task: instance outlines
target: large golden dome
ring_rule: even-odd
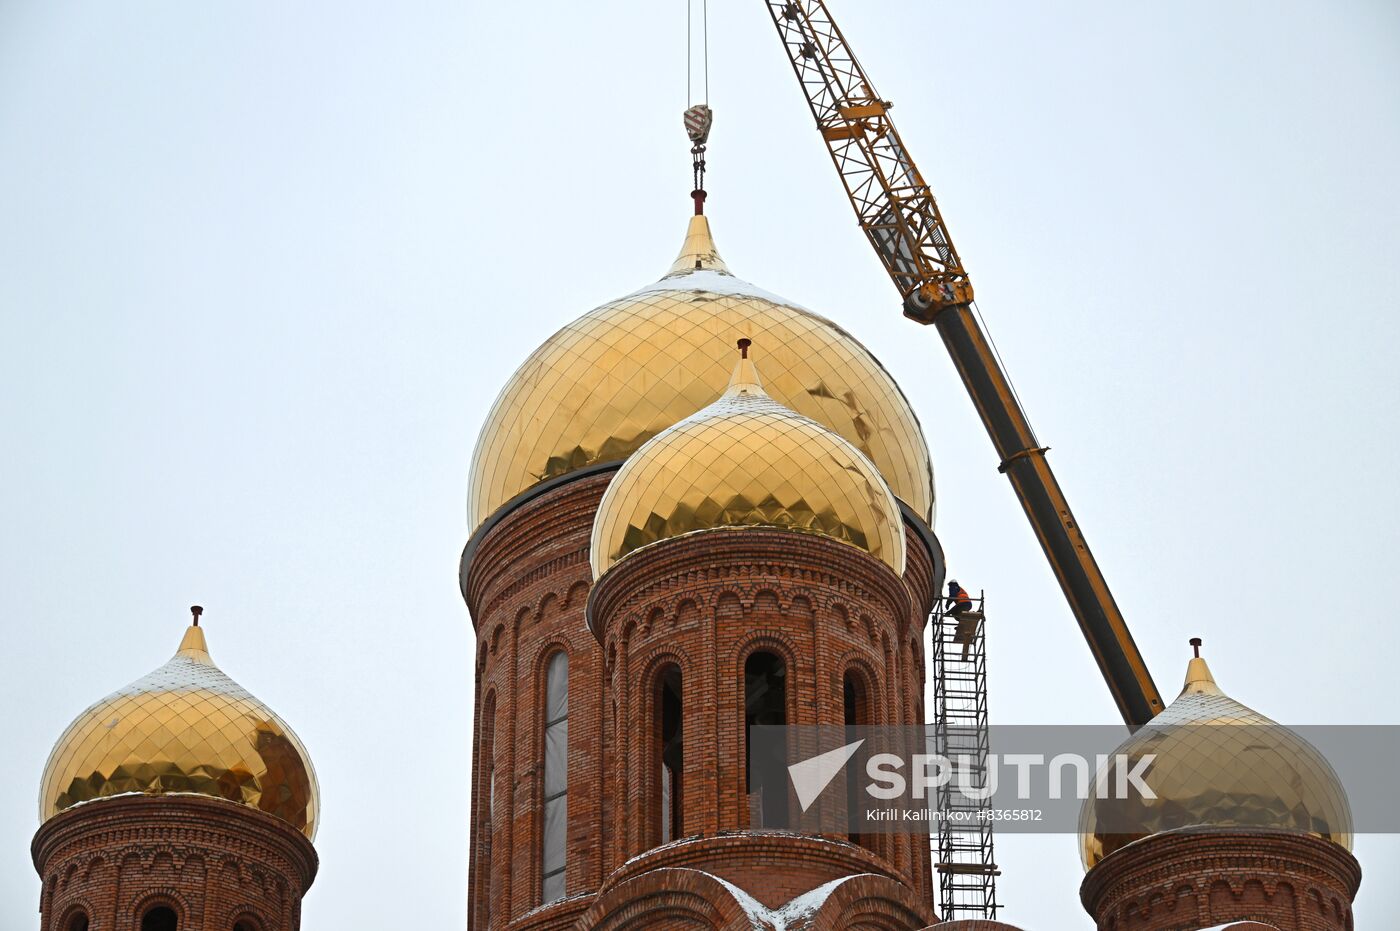
[[[934,497],[929,456],[918,420],[894,381],[868,350],[834,323],[734,277],[716,253],[705,216],[694,217],[681,255],[666,276],[654,284],[594,310],[561,329],[532,354],[507,383],[487,417],[474,453],[470,482],[469,518],[473,531],[509,500],[537,484],[594,464],[622,461],[652,437],[709,403],[723,391],[732,365],[733,339],[744,335],[763,347],[766,387],[774,400],[821,423],[852,442],[875,463],[897,497],[931,523]]]
[[[1314,835],[1351,849],[1352,819],[1345,791],[1328,761],[1301,736],[1226,696],[1216,684],[1204,659],[1191,659],[1182,693],[1172,703],[1114,752],[1125,755],[1128,772],[1147,753],[1156,757],[1142,778],[1158,798],[1123,801],[1090,798],[1082,807],[1080,829],[1082,859],[1086,870],[1133,840],[1177,829],[1202,827],[1235,830],[1290,831]],[[1116,785],[1116,775],[1107,784]]]
[[[177,652],[165,665],[89,707],[68,727],[51,752],[41,783],[40,812],[41,822],[79,803],[130,793],[160,794],[189,793],[218,797],[271,813],[313,839],[319,810],[319,790],[311,761],[299,739],[278,716],[214,665],[201,627],[189,626]]]
[[[591,544],[591,559],[595,578],[636,549],[693,532],[727,528],[765,527],[819,534],[850,544],[880,559],[902,576],[905,563],[904,531],[898,504],[876,467],[854,445],[822,425],[777,403],[765,393],[751,360],[741,359],[724,394],[715,402],[655,436],[629,458],[609,484],[595,516]]]

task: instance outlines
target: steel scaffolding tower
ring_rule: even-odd
[[[933,614],[935,694],[934,751],[953,763],[954,778],[937,790],[938,820],[936,869],[939,881],[941,918],[947,920],[997,918],[996,877],[1000,874],[993,856],[993,822],[983,814],[990,800],[969,798],[957,789],[960,784],[978,791],[986,787],[989,746],[986,671],[984,596],[980,594],[961,614],[947,607]]]

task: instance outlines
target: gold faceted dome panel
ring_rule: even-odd
[[[624,463],[605,493],[594,520],[590,557],[595,578],[631,553],[653,543],[700,531],[728,528],[768,527],[823,535],[864,550],[903,575],[905,546],[899,505],[874,465],[852,444],[820,424],[777,403],[765,393],[750,361],[744,358],[720,399],[648,441]]]
[[[189,627],[176,655],[162,667],[91,706],[70,725],[51,752],[41,783],[40,817],[43,821],[77,804],[130,793],[191,793],[221,798],[274,814],[312,839],[316,831],[320,792],[310,759],[297,736],[275,713],[213,665],[201,627]]]
[[[1345,791],[1328,761],[1302,737],[1225,695],[1217,686],[1204,659],[1197,657],[1190,662],[1184,689],[1177,699],[1116,750],[1129,772],[1146,754],[1156,756],[1142,777],[1157,799],[1089,799],[1081,810],[1081,856],[1086,870],[1132,841],[1171,830],[1200,827],[1233,830],[1289,831],[1314,835],[1351,849],[1352,819]],[[1117,776],[1111,773],[1107,785],[1116,785]]]
[[[834,323],[733,277],[716,253],[705,217],[695,217],[680,257],[665,278],[629,296],[600,307],[561,329],[528,358],[506,385],[486,419],[474,454],[470,482],[470,520],[473,530],[515,496],[545,481],[594,464],[622,461],[656,435],[706,405],[724,390],[732,365],[734,340],[743,335],[764,349],[765,388],[775,401],[820,423],[850,441],[874,463],[895,494],[921,516],[932,521],[934,494],[929,456],[918,420],[895,382],[868,350]]]

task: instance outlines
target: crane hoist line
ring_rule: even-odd
[[[891,103],[880,97],[822,0],[764,0],[860,225],[901,296],[905,316],[938,331],[1000,457],[999,470],[1008,476],[1125,722],[1134,727],[1144,724],[1163,709],[1162,699],[1045,455],[1048,449],[1039,443],[973,305],[973,288],[931,190],[901,140],[890,116]]]

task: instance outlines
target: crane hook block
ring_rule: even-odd
[[[699,104],[684,110],[684,121],[687,134],[692,143],[703,146],[707,142],[713,121],[713,111],[706,104]]]

